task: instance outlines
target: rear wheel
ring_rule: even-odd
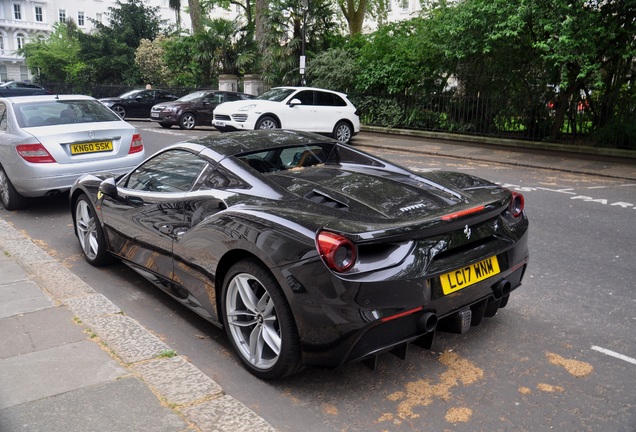
[[[120,118],[125,119],[126,115],[126,111],[124,107],[120,105],[113,105],[115,106],[111,107],[111,110],[115,112]]]
[[[246,368],[254,375],[262,379],[272,379],[285,377],[299,370],[301,365],[299,338],[291,310],[279,285],[269,271],[261,264],[253,260],[245,260],[234,265],[228,273],[223,285],[222,297],[223,321],[230,340]]]
[[[279,127],[278,124],[274,118],[270,116],[265,116],[258,120],[258,121],[255,127],[255,129],[275,129]]]
[[[184,129],[189,130],[194,129],[194,128],[196,124],[196,117],[191,113],[185,113],[180,117],[179,121],[179,125],[181,129]]]
[[[8,210],[17,210],[22,208],[26,206],[28,201],[26,197],[24,197],[17,192],[7,175],[3,168],[0,165],[0,198],[5,209]]]
[[[93,207],[86,195],[81,195],[75,203],[74,213],[75,215],[75,231],[81,248],[86,259],[91,265],[98,266],[106,264],[112,261],[112,256],[107,252],[105,237],[102,229]]]
[[[339,142],[344,144],[348,143],[351,139],[353,135],[353,129],[349,123],[342,121],[337,123],[334,129],[333,136]]]

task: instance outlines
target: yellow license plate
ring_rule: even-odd
[[[78,144],[71,144],[70,148],[72,156],[73,155],[100,152],[109,151],[113,151],[113,145],[111,141],[105,141],[103,142],[82,143]]]
[[[467,287],[501,272],[498,264],[497,257],[493,256],[485,260],[445,274],[440,276],[440,280],[444,296]]]

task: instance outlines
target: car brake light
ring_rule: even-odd
[[[317,239],[317,245],[319,253],[329,268],[338,272],[344,272],[353,266],[356,260],[357,254],[356,248],[352,241],[338,234],[327,232],[319,232]]]
[[[35,163],[55,163],[56,161],[41,143],[36,144],[21,144],[16,146],[16,150],[21,157],[28,162]]]
[[[482,205],[476,207],[468,209],[455,212],[445,215],[441,217],[441,220],[446,221],[452,221],[459,218],[470,215],[478,213],[484,210],[486,208]]]
[[[515,218],[519,217],[523,213],[525,206],[525,200],[523,195],[515,192],[510,192],[512,193],[512,197],[511,201],[509,205],[509,209],[511,213]]]
[[[133,135],[129,152],[129,154],[132,154],[140,152],[143,150],[143,144],[142,139],[140,134],[133,134]]]

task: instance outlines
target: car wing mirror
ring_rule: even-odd
[[[293,107],[297,105],[302,105],[302,103],[299,99],[295,98],[294,98],[287,104],[291,107]]]
[[[100,193],[114,199],[118,199],[119,197],[118,191],[117,187],[115,183],[115,179],[111,177],[104,180],[100,183],[98,190]]]

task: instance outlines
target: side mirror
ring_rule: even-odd
[[[291,107],[293,107],[297,105],[302,105],[302,103],[299,99],[295,98],[294,98],[287,104]]]
[[[118,199],[119,197],[117,187],[115,183],[115,179],[111,177],[102,181],[99,186],[98,191],[102,194],[114,199]]]

